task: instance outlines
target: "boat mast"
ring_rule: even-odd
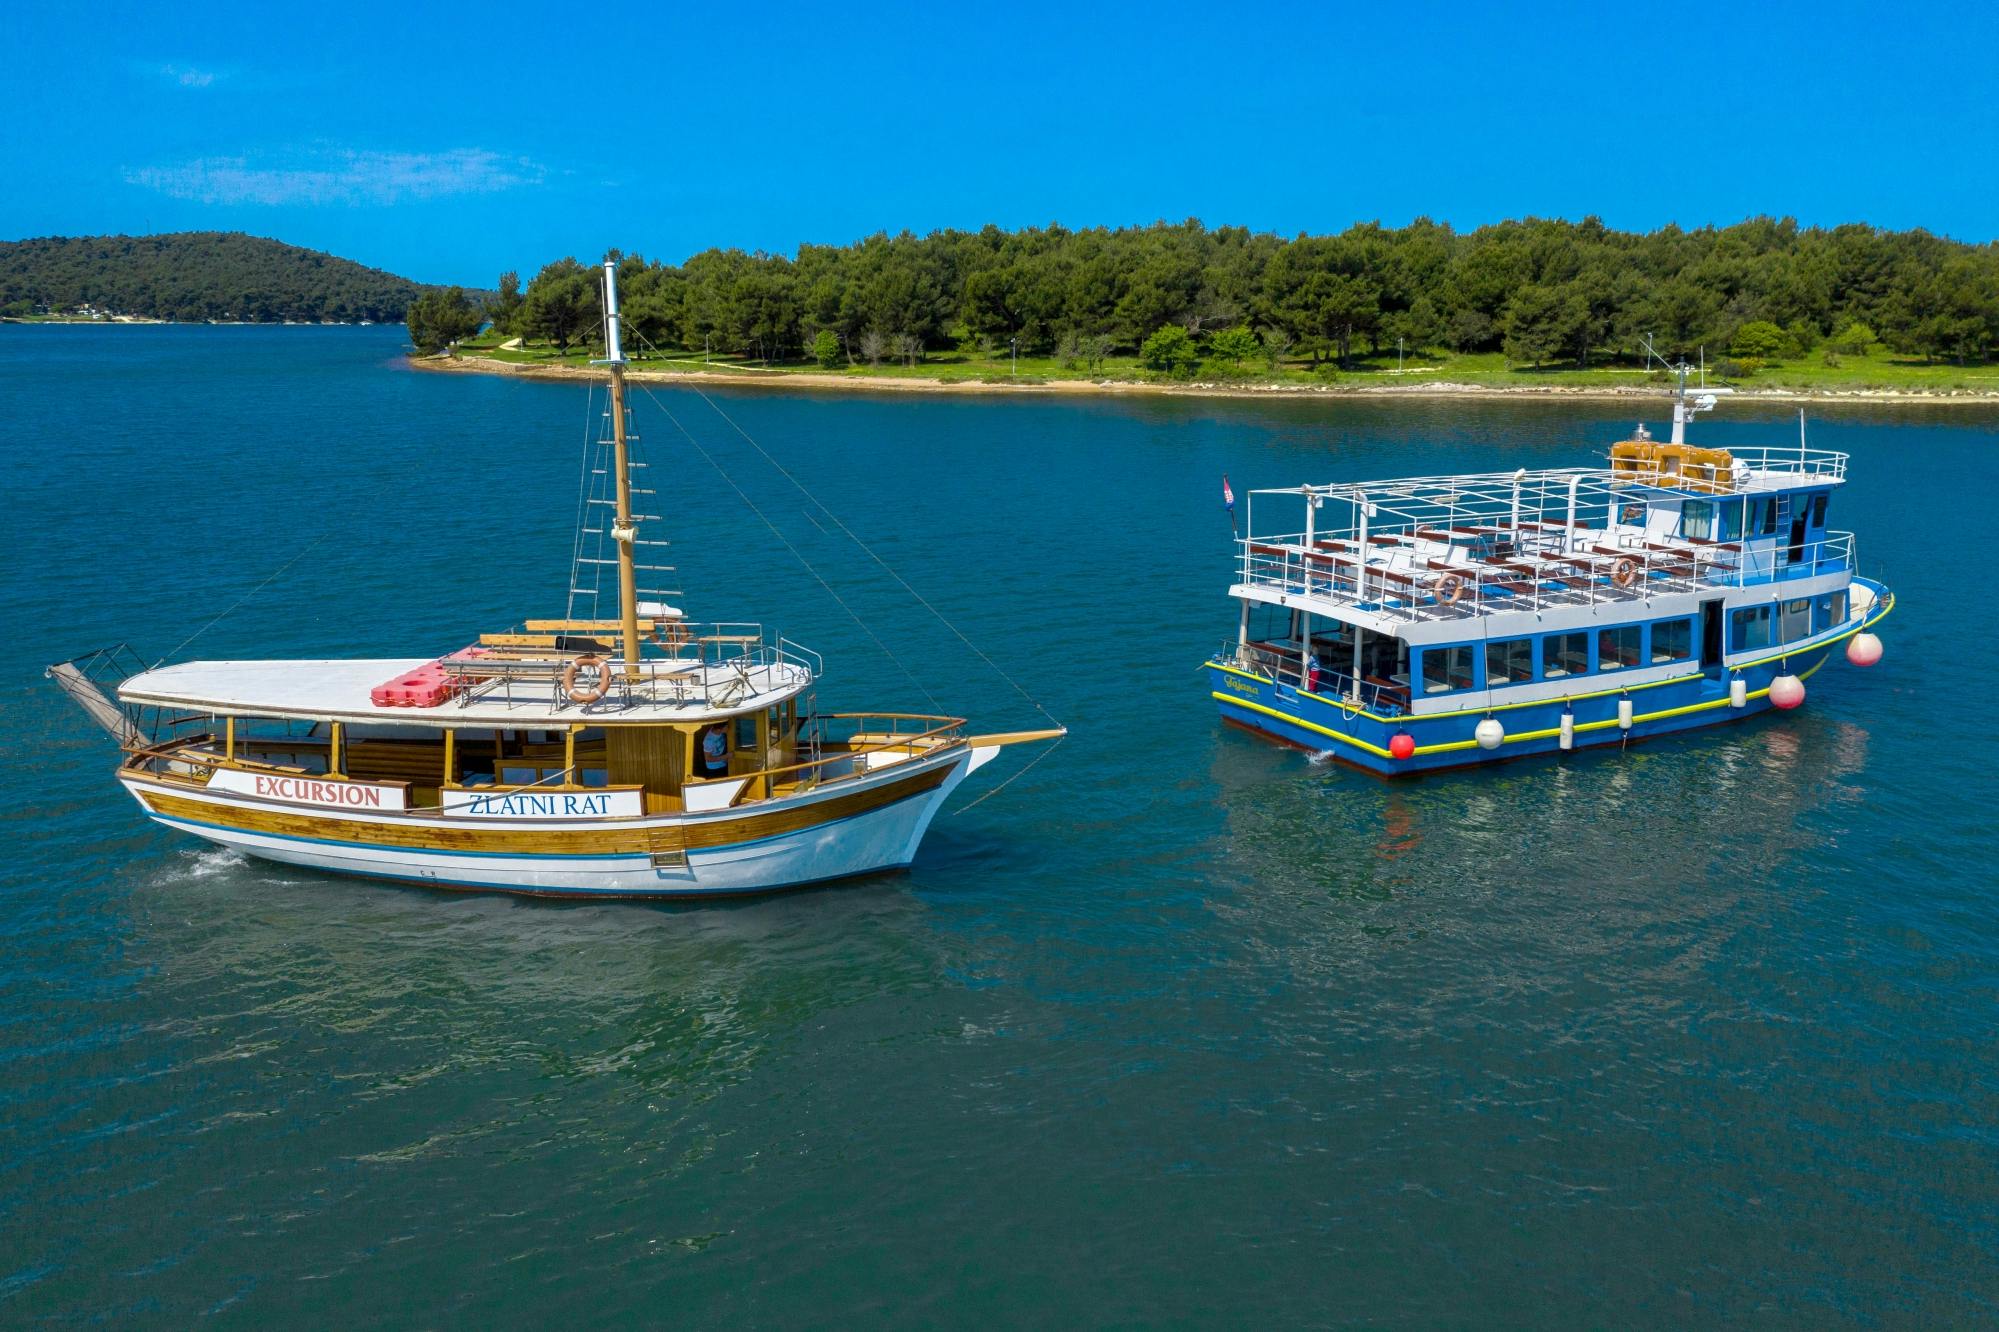
[[[625,678],[635,682],[641,677],[635,572],[636,529],[632,509],[624,375],[626,362],[622,352],[620,320],[617,302],[615,261],[604,262],[604,296],[606,343],[605,364],[610,368],[615,484],[615,519],[612,530],[617,552],[618,584]]]

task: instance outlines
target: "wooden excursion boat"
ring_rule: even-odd
[[[548,896],[670,898],[767,892],[910,865],[933,816],[958,784],[1007,745],[1062,736],[1062,728],[970,736],[961,717],[817,711],[814,686],[823,669],[817,654],[751,624],[693,624],[640,583],[642,549],[666,544],[641,537],[628,417],[614,265],[606,263],[604,281],[610,396],[606,437],[592,442],[567,616],[531,620],[444,656],[383,660],[197,661],[130,672],[138,659],[123,645],[50,667],[48,674],[125,748],[117,779],[155,822],[256,857],[351,874],[451,888]],[[616,571],[617,616],[576,615],[608,569]]]

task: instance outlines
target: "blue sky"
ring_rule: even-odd
[[[1290,233],[1428,215],[1465,228],[1508,217],[1598,215],[1619,228],[1732,221],[1758,213],[1929,229],[1975,242],[1999,238],[1999,97],[1992,78],[1999,9],[1900,6],[1576,7],[1148,5],[1123,12],[1081,4],[717,6],[523,6],[78,6],[15,2],[1,19],[0,236],[237,229],[331,251],[423,280],[491,285],[498,271],[618,247],[672,260],[714,244],[781,251],[901,228],[1125,224],[1192,217]]]

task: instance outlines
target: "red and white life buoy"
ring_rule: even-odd
[[[608,691],[610,676],[607,662],[601,657],[594,654],[584,654],[574,659],[565,667],[561,679],[562,688],[571,701],[581,705],[587,705],[602,699]],[[593,683],[586,688],[579,683],[580,676],[587,671],[595,673]]]
[[[1635,583],[1638,575],[1638,567],[1635,561],[1627,557],[1618,559],[1613,566],[1611,577],[1614,585],[1621,589],[1627,589]]]
[[[1442,605],[1452,605],[1459,601],[1463,595],[1466,587],[1466,580],[1460,575],[1450,573],[1436,583],[1435,593],[1436,599]]]

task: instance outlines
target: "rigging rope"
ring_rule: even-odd
[[[648,386],[641,383],[636,386],[651,400],[668,422],[685,437],[694,450],[738,496],[751,511],[841,608],[923,695],[933,709],[943,712],[943,706],[908,666],[832,586],[804,555],[765,514]]]
[[[1058,737],[1043,749],[1017,771],[1000,783],[951,813],[953,817],[964,814],[984,801],[997,795],[1029,771],[1057,748],[1066,737]]]
[[[330,533],[323,533],[309,544],[297,552],[281,566],[225,610],[206,623],[164,655],[148,669],[156,669],[178,653],[280,577],[291,567],[325,540]]]
[[[724,411],[699,386],[690,386],[693,392],[747,442],[772,467],[928,612],[1049,722],[1060,725],[1049,711],[1023,686],[995,662],[872,548],[754,439],[743,427]]]
[[[579,590],[590,498],[596,495],[590,480],[594,441],[591,426],[591,414],[595,400],[595,384],[586,384],[584,439],[580,467],[575,534],[572,549],[572,561],[565,603],[565,618],[576,620],[576,601]],[[601,608],[593,604],[591,615],[592,619],[602,614]],[[596,553],[601,556],[601,535]],[[593,588],[601,592],[600,583],[593,583]],[[599,598],[593,596],[593,603]]]

